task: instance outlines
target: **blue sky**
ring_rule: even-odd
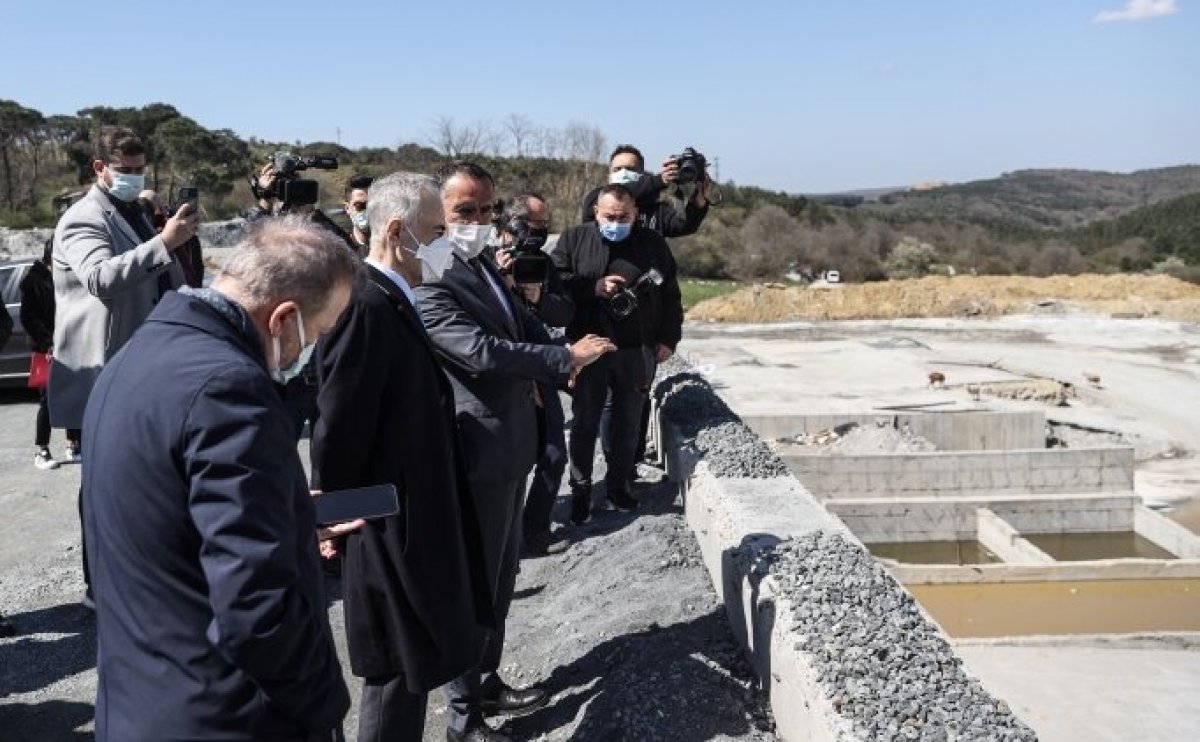
[[[446,115],[462,122],[524,114],[540,125],[558,127],[575,120],[597,126],[614,142],[634,142],[655,162],[689,144],[720,160],[720,178],[793,192],[821,192],[932,181],[966,181],[1029,167],[1072,167],[1118,171],[1200,162],[1200,0],[952,0],[655,2],[651,0],[394,2],[67,2],[8,0],[2,12],[5,42],[0,48],[0,95],[52,115],[99,104],[116,106],[165,101],[207,126],[273,140],[334,140],[339,128],[343,144],[384,146],[429,141],[433,118]],[[1097,22],[1104,12],[1117,12],[1117,20]]]

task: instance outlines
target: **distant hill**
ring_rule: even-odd
[[[1075,231],[1071,236],[1085,254],[1095,253],[1112,245],[1135,240],[1145,241],[1155,259],[1175,257],[1189,264],[1200,264],[1200,191],[1132,210],[1116,218],[1095,222]]]
[[[971,223],[1010,237],[1030,236],[1051,231],[1076,229],[1097,221],[1116,218],[1135,209],[1200,191],[1200,165],[1185,165],[1123,174],[1083,170],[1055,169],[1020,170],[995,178],[918,191],[908,191],[884,195],[875,203],[863,203],[862,210],[897,224],[922,221]]]

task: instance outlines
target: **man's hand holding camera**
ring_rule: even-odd
[[[675,156],[668,156],[663,162],[660,177],[664,185],[668,187],[677,183],[679,179],[680,169],[679,159]],[[697,179],[695,191],[689,199],[692,204],[698,208],[703,208],[707,203],[707,194],[709,183],[708,175],[705,171],[701,177]]]
[[[625,279],[619,275],[608,275],[598,279],[595,285],[595,295],[600,298],[606,299],[610,298],[623,289],[625,284]]]
[[[161,236],[168,250],[175,250],[181,247],[195,236],[199,227],[199,215],[193,213],[193,204],[187,203],[182,206],[164,225]]]

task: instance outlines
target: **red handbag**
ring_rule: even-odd
[[[43,390],[47,388],[49,379],[51,362],[51,355],[48,353],[33,352],[31,356],[29,376],[27,385],[31,389]]]

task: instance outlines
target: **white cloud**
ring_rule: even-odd
[[[1103,11],[1097,14],[1093,19],[1094,23],[1142,21],[1175,14],[1180,10],[1176,0],[1129,0],[1123,9]]]

